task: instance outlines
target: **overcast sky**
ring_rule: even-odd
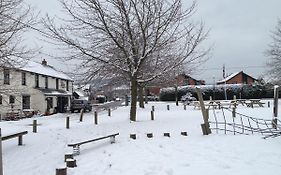
[[[277,19],[281,17],[281,0],[198,0],[197,12],[193,19],[202,20],[210,31],[206,46],[212,46],[213,50],[209,60],[201,67],[201,70],[196,72],[193,76],[196,78],[206,80],[209,84],[222,78],[222,68],[224,63],[226,67],[226,73],[228,74],[242,70],[256,78],[265,73],[266,67],[265,69],[266,58],[264,54],[265,50],[268,48],[268,44],[271,42],[270,33],[274,28],[277,23]],[[51,16],[56,15],[61,16],[62,12],[58,0],[26,0],[26,1],[40,10],[42,15],[48,12]],[[44,43],[44,52],[52,52]],[[42,41],[37,41],[33,40],[37,45],[41,45]],[[183,0],[184,3],[188,4],[191,1]],[[56,64],[56,61],[50,60],[51,64]]]

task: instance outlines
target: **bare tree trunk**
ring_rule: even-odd
[[[131,82],[131,103],[130,116],[130,120],[132,121],[136,121],[136,110],[137,98],[137,94],[138,86],[137,79],[136,77],[132,77]]]
[[[144,88],[145,98],[145,104],[148,104],[148,91],[147,87]]]
[[[138,90],[139,94],[138,92],[139,103],[139,107],[141,108],[145,108],[144,103],[144,96],[143,98],[144,93],[143,92],[144,88],[140,85],[138,87],[139,92]]]

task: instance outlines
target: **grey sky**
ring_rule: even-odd
[[[247,73],[257,78],[265,72],[266,57],[264,56],[264,52],[267,48],[271,40],[270,33],[274,28],[277,22],[278,17],[281,18],[281,0],[198,0],[197,12],[194,19],[204,21],[206,28],[210,28],[210,34],[205,46],[213,46],[213,50],[210,59],[202,66],[200,71],[196,72],[193,76],[196,78],[205,79],[208,83],[212,83],[215,77],[216,81],[222,78],[222,67],[224,63],[226,67],[226,73],[228,74],[242,70]],[[54,15],[61,16],[62,12],[58,0],[50,0],[46,1],[40,0],[26,0],[27,2],[41,10],[42,15],[48,12],[52,17]],[[44,51],[51,51],[44,43]],[[188,4],[191,1],[183,0],[184,3]],[[36,44],[41,45],[40,40]],[[56,62],[51,60],[51,63],[55,64]]]

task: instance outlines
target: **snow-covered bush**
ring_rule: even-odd
[[[181,97],[188,93],[192,96],[196,98],[197,98],[197,93],[196,95],[195,87],[199,87],[201,89],[203,96],[204,100],[209,100],[211,96],[212,98],[213,99],[217,100],[221,100],[225,99],[225,90],[227,95],[227,99],[233,99],[234,95],[237,98],[248,99],[261,98],[265,98],[269,96],[267,92],[267,91],[272,88],[265,88],[265,85],[254,85],[232,84],[227,84],[225,85],[205,85],[195,86],[191,85],[178,87],[178,99],[181,99]],[[161,89],[160,94],[160,100],[163,101],[174,101],[175,99],[175,88],[173,87],[168,87],[170,88],[165,88]]]

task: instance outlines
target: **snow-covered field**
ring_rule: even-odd
[[[212,134],[208,136],[202,136],[200,125],[203,121],[201,111],[188,106],[185,112],[182,105],[176,106],[170,102],[170,112],[166,108],[167,103],[160,102],[156,103],[149,103],[145,109],[138,109],[138,122],[130,123],[128,113],[130,107],[121,107],[112,112],[112,117],[108,117],[106,112],[99,112],[99,125],[93,125],[93,113],[85,113],[83,122],[79,122],[79,113],[71,114],[58,114],[51,116],[36,118],[39,124],[38,133],[32,133],[32,128],[31,124],[34,118],[17,121],[0,122],[3,135],[25,130],[29,132],[24,138],[24,146],[17,146],[17,139],[8,140],[2,143],[3,151],[4,175],[48,175],[55,174],[55,168],[64,167],[64,154],[72,151],[72,149],[67,147],[67,144],[86,140],[115,133],[121,133],[116,138],[116,143],[111,145],[108,139],[86,144],[81,146],[81,154],[75,157],[78,167],[68,170],[68,175],[134,175],[188,175],[186,174],[199,175],[203,174],[214,175],[254,175],[277,174],[281,171],[281,137],[265,139],[262,139],[262,135],[258,134],[246,136],[245,135],[219,134]],[[239,107],[237,112],[257,117],[271,119],[272,115],[272,108],[253,108]],[[65,120],[66,116],[71,116],[71,124],[70,129],[65,129]],[[150,120],[151,105],[155,105],[155,121]],[[137,140],[129,139],[129,135],[133,133],[137,134]],[[171,138],[162,136],[164,132],[171,132]],[[147,138],[145,133],[154,133],[153,138]],[[181,131],[187,131],[188,137],[181,136]]]

